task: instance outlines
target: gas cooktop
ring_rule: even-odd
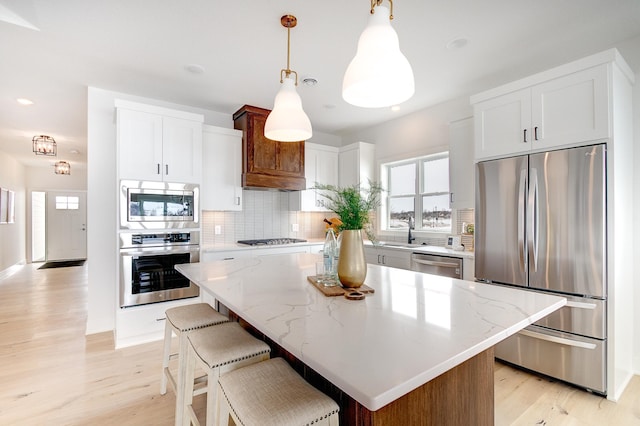
[[[306,242],[308,241],[303,239],[289,238],[271,238],[269,239],[240,240],[236,242],[239,244],[250,245],[250,246],[265,245],[279,245],[297,243]]]

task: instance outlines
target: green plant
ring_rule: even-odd
[[[341,221],[340,230],[353,230],[364,229],[368,238],[372,241],[376,240],[370,225],[370,213],[380,206],[380,199],[382,188],[379,183],[369,181],[368,188],[362,188],[358,185],[346,187],[341,187],[316,183],[313,189],[320,191],[320,195],[328,200],[326,207],[338,215]]]

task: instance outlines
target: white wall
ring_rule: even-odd
[[[9,224],[0,224],[0,272],[13,265],[26,262],[26,247],[25,226],[26,210],[25,167],[19,162],[4,152],[0,151],[0,188],[5,188],[15,192],[14,202],[15,206],[15,223]]]
[[[360,131],[342,134],[343,145],[361,141],[376,144],[376,159],[385,161],[406,158],[413,156],[429,154],[442,147],[448,150],[449,138],[449,122],[471,116],[473,112],[469,102],[469,97],[465,97],[443,103]]]
[[[204,114],[206,124],[231,128],[233,124],[231,115],[145,98],[89,87],[88,92],[88,136],[87,210],[88,218],[88,313],[86,334],[115,330],[116,297],[116,287],[118,282],[117,259],[118,254],[117,239],[117,209],[116,140],[116,113],[114,105],[115,99],[121,99],[195,113]]]
[[[54,173],[53,167],[26,167],[26,186],[28,191],[67,190],[87,190],[87,168],[74,167],[72,164],[71,175],[58,175]]]

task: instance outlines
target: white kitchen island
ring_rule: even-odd
[[[231,311],[252,331],[274,346],[274,355],[286,357],[305,378],[335,399],[341,405],[341,424],[493,424],[493,346],[509,336],[563,306],[567,300],[561,297],[447,278],[370,264],[365,283],[376,291],[360,302],[338,297],[327,297],[307,281],[307,275],[313,275],[320,256],[311,254],[291,254],[246,259],[177,265],[176,269],[211,294]]]

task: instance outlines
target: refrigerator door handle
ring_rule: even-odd
[[[519,334],[533,338],[574,347],[593,350],[598,346],[596,344],[590,343],[573,340],[532,331],[524,329],[519,332]]]
[[[538,176],[536,168],[532,168],[530,171],[530,180],[531,188],[529,189],[528,210],[528,241],[529,255],[533,260],[533,271],[537,271],[538,258],[539,228]]]
[[[520,175],[520,179],[518,193],[518,241],[520,265],[522,271],[525,271],[526,261],[526,252],[525,229],[525,193],[527,185],[527,170],[522,168]]]

